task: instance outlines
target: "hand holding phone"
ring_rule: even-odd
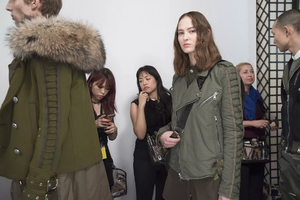
[[[110,114],[106,115],[106,118],[113,119],[115,116],[114,112],[113,114]]]
[[[174,132],[169,136],[172,138],[178,138],[179,136],[179,135],[176,131],[172,131]]]

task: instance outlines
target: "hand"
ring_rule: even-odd
[[[226,197],[224,197],[220,195],[219,196],[218,200],[233,200]]]
[[[269,127],[269,121],[267,120],[256,120],[252,121],[254,127],[259,128],[264,128]]]
[[[172,135],[173,131],[168,131],[166,132],[165,132],[161,135],[160,140],[161,143],[165,148],[169,148],[173,147],[180,141],[180,137],[178,135],[178,138],[171,138],[170,136]]]
[[[273,131],[278,130],[278,128],[275,121],[274,121],[269,124],[269,128]]]
[[[112,134],[116,133],[117,129],[117,128],[113,122],[110,122],[106,127],[104,131],[106,134]]]
[[[148,93],[147,93],[143,91],[142,90],[139,94],[139,105],[143,106],[144,107],[146,103],[149,99],[149,97]]]
[[[103,115],[101,116],[96,120],[95,121],[96,127],[99,128],[106,128],[109,124],[111,121],[111,119],[107,119],[106,116],[107,115]]]

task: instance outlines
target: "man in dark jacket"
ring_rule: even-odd
[[[13,200],[27,200],[31,199],[46,200],[74,200],[79,199],[92,200],[96,199],[107,200],[112,199],[102,159],[90,98],[86,81],[85,74],[102,69],[105,62],[105,52],[101,38],[97,31],[90,26],[61,18],[57,16],[62,6],[62,0],[9,0],[6,9],[11,13],[12,19],[16,22],[16,26],[10,29],[7,35],[8,44],[14,56],[14,61],[9,65],[10,84],[7,94],[0,110],[0,175],[13,180],[11,189]]]
[[[283,150],[279,160],[280,178],[279,185],[282,192],[282,196],[284,200],[300,199],[300,155],[300,122],[299,124],[300,116],[300,10],[289,10],[280,15],[273,25],[272,30],[274,37],[274,43],[279,49],[282,52],[289,50],[292,54],[292,57],[285,67],[282,80],[281,94],[282,100],[282,138],[284,139],[283,146]]]

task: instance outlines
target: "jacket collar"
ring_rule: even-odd
[[[43,17],[27,20],[18,26],[10,27],[7,37],[8,44],[14,56],[19,60],[29,59],[35,56],[45,57],[58,62],[68,63],[72,66],[87,73],[100,70],[104,66],[106,57],[103,43],[100,35],[95,29],[88,25],[56,17],[47,18]]]
[[[293,60],[298,60],[296,59],[300,58],[300,50],[293,56],[292,57]]]

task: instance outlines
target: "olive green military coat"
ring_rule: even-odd
[[[105,62],[105,53],[103,44],[99,34],[89,26],[59,18],[38,18],[25,22],[17,27],[10,29],[7,40],[15,58],[9,67],[10,75],[10,85],[0,111],[0,175],[15,180],[26,180],[26,189],[41,194],[45,194],[47,181],[55,175],[75,171],[92,165],[102,160],[98,137],[95,125],[85,74],[102,68]]]

